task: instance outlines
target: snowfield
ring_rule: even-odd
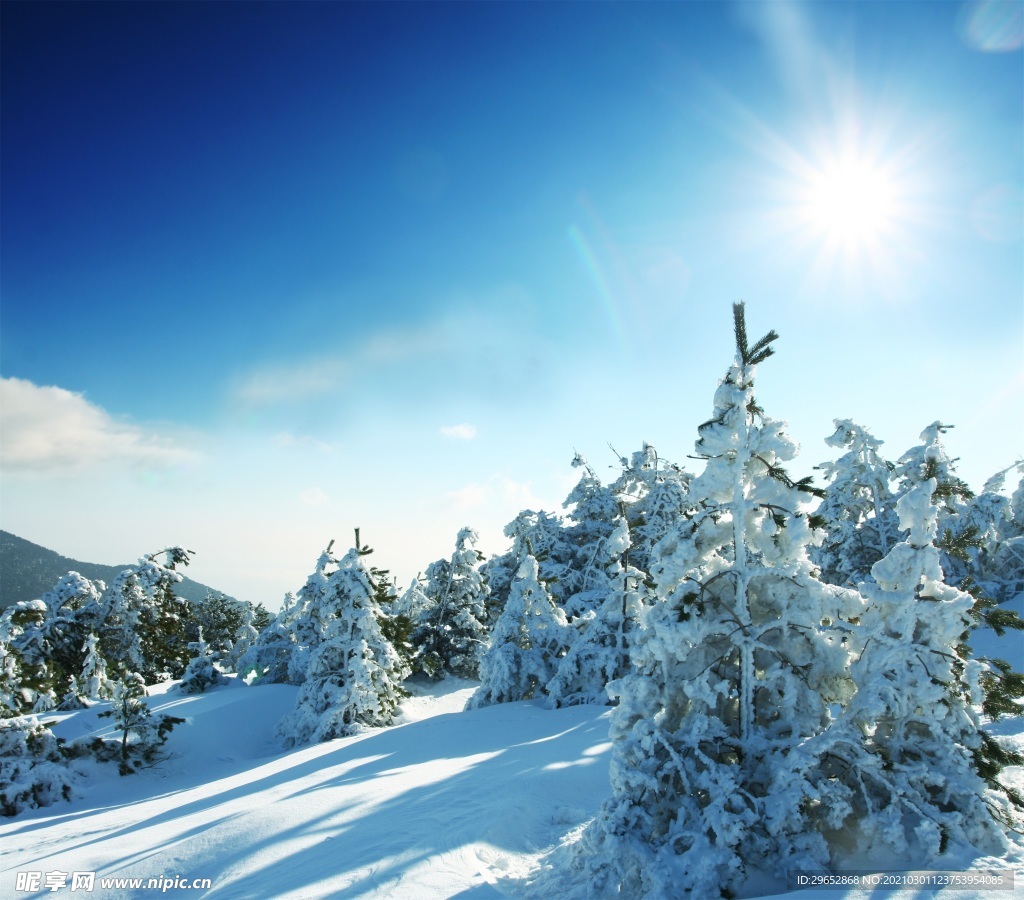
[[[587,896],[586,885],[574,885],[556,871],[531,888],[529,878],[555,849],[581,831],[608,793],[608,708],[589,705],[550,711],[538,702],[520,702],[462,711],[477,683],[450,678],[436,685],[413,679],[397,725],[282,753],[273,727],[294,705],[297,688],[281,685],[250,687],[235,679],[202,695],[183,696],[171,684],[149,689],[152,710],[185,718],[168,740],[171,758],[138,775],[120,778],[113,766],[89,765],[75,801],[0,820],[0,897],[54,896],[42,883],[37,891],[18,891],[18,873],[96,872],[96,888],[89,896],[111,898],[159,895],[228,898],[475,898],[553,894]],[[104,703],[86,711],[53,714],[55,734],[68,740],[111,731],[107,721],[96,718]],[[1024,854],[1019,849],[1007,859],[952,857],[940,868],[954,870],[1015,867],[1017,894],[1024,895]],[[101,888],[99,879],[161,879],[154,888]],[[751,882],[752,896],[784,895],[785,884],[766,877]],[[798,891],[803,900],[869,897],[867,891]],[[1024,747],[1021,720],[997,722],[994,730]],[[1009,892],[943,891],[958,900],[1007,898]],[[210,889],[161,888],[177,879],[210,879]],[[932,896],[933,891],[906,890],[884,895],[895,899]],[[56,895],[70,894],[70,880]]]

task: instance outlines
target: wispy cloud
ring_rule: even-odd
[[[245,407],[264,407],[314,398],[343,388],[352,367],[343,359],[318,359],[289,365],[270,366],[247,374],[236,385],[233,391],[234,401]]]
[[[485,483],[472,483],[455,490],[447,492],[444,496],[458,511],[478,508],[497,501],[514,512],[524,508],[537,509],[544,508],[544,503],[534,494],[530,483],[520,482],[503,475],[495,475]]]
[[[313,449],[322,453],[328,453],[334,451],[335,445],[307,433],[298,435],[288,431],[281,431],[274,435],[273,443],[277,448],[296,449]]]
[[[477,430],[474,425],[465,423],[454,425],[444,426],[439,429],[439,433],[446,438],[469,441],[474,439],[477,435]]]
[[[30,381],[17,378],[2,378],[0,382],[0,425],[3,431],[0,446],[0,463],[6,471],[31,471],[44,474],[76,471],[108,464],[133,464],[146,467],[167,468],[176,466],[195,458],[195,452],[152,430],[118,419],[80,394],[55,386],[39,386]]]
[[[288,363],[269,364],[242,374],[231,389],[231,398],[235,404],[245,408],[262,408],[285,404],[299,403],[365,385],[368,378],[376,372],[398,366],[410,360],[444,352],[448,342],[442,328],[428,327],[418,330],[414,329],[386,331],[371,335],[360,343],[340,348],[337,353]]]
[[[460,511],[478,508],[487,503],[493,495],[492,489],[485,485],[474,483],[446,493],[445,498],[450,501],[453,506]]]
[[[314,487],[309,489],[302,491],[299,498],[302,504],[309,507],[322,507],[330,504],[330,497],[321,487]]]

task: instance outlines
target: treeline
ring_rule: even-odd
[[[1024,761],[983,731],[980,718],[1021,713],[1024,679],[1007,661],[976,656],[971,641],[981,627],[1001,633],[1024,625],[1006,603],[1024,592],[1024,481],[1006,495],[1006,476],[1024,473],[1022,461],[994,476],[976,494],[960,478],[941,441],[948,427],[936,421],[923,430],[920,443],[895,460],[884,457],[881,441],[850,420],[838,420],[829,444],[843,452],[820,468],[824,484],[789,474],[798,447],[755,400],[754,370],[773,354],[774,331],[750,343],[741,304],[734,308],[736,358],[715,393],[712,416],[698,427],[699,476],[659,456],[650,444],[620,461],[618,477],[605,485],[580,454],[573,460],[581,475],[562,513],[524,510],[505,528],[510,550],[485,561],[470,528],[458,533],[452,555],[432,563],[402,591],[359,538],[341,555],[328,544],[305,583],[274,618],[259,624],[251,609],[229,627],[198,626],[182,654],[184,614],[173,592],[175,569],[189,558],[178,548],[144,560],[106,590],[71,573],[44,599],[6,612],[0,620],[0,696],[8,716],[101,700],[141,679],[180,678],[182,691],[204,690],[232,670],[251,684],[288,683],[300,686],[295,708],[277,727],[287,747],[390,724],[410,674],[479,679],[472,706],[534,698],[555,705],[614,703],[612,795],[578,844],[572,862],[599,891],[645,896],[736,890],[750,866],[828,867],[838,846],[881,846],[936,857],[957,842],[996,852],[1024,801],[1000,779],[1003,768]]]

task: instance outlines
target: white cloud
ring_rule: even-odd
[[[530,484],[516,481],[503,475],[495,475],[485,483],[472,483],[458,489],[448,492],[444,495],[458,511],[479,508],[499,500],[502,507],[513,510],[512,516],[521,509],[536,509],[549,508],[533,492]]]
[[[245,408],[260,408],[301,402],[356,387],[364,387],[372,376],[386,370],[392,370],[409,360],[432,354],[442,356],[447,345],[444,327],[442,323],[420,329],[384,331],[368,336],[360,343],[342,349],[343,356],[326,356],[289,363],[263,366],[240,376],[230,391],[234,402]]]
[[[322,359],[309,362],[265,368],[247,375],[234,389],[234,399],[244,407],[262,407],[301,400],[322,395],[342,388],[350,369],[345,361],[337,359]]]
[[[448,492],[444,495],[456,509],[462,511],[481,507],[492,497],[492,490],[485,485],[473,483],[453,491]]]
[[[466,423],[456,425],[444,426],[439,429],[439,433],[443,436],[448,438],[467,441],[472,440],[477,436],[477,430],[474,425]]]
[[[558,505],[546,504],[533,493],[532,487],[529,483],[516,481],[503,475],[500,480],[503,500],[518,509],[557,509]]]
[[[173,467],[194,458],[194,452],[159,434],[134,424],[118,420],[80,394],[54,386],[41,386],[20,378],[1,378],[0,383],[0,462],[6,471],[64,472],[111,464],[131,464],[161,468]]]
[[[322,453],[334,452],[335,445],[308,434],[297,435],[287,431],[281,431],[274,435],[273,443],[276,447],[285,449],[310,448]]]
[[[330,496],[320,487],[315,487],[303,491],[300,495],[300,500],[303,505],[311,507],[321,507],[330,504]]]

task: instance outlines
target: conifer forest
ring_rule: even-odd
[[[534,709],[605,708],[609,737],[607,789],[596,810],[540,869],[502,888],[511,894],[649,897],[749,896],[754,871],[841,871],[852,860],[905,858],[932,865],[955,847],[999,859],[1021,844],[1024,799],[1017,774],[1024,757],[989,727],[1024,712],[1023,659],[991,656],[989,637],[1020,636],[1024,572],[1024,461],[1011,459],[982,486],[964,483],[942,442],[952,423],[922,421],[919,443],[896,455],[862,423],[839,418],[828,441],[836,459],[819,465],[800,455],[780,411],[761,407],[756,385],[771,376],[779,335],[748,333],[745,307],[733,306],[734,348],[721,347],[724,371],[690,448],[639,447],[606,484],[581,453],[571,461],[579,477],[560,510],[522,510],[504,527],[508,550],[485,559],[472,526],[452,536],[450,556],[430,562],[409,585],[398,585],[386,568],[388,534],[325,535],[322,547],[310,547],[310,573],[276,612],[211,593],[202,603],[183,600],[174,590],[192,554],[184,545],[151,552],[107,584],[69,572],[41,596],[0,613],[0,812],[12,820],[74,799],[87,778],[134,779],[167,763],[185,718],[151,709],[152,693],[191,697],[243,684],[250,693],[285,684],[294,688],[294,705],[275,723],[279,754],[392,728],[415,686],[472,682],[467,712],[528,700]],[[52,718],[92,709],[105,718],[104,730],[75,740],[56,737]]]

